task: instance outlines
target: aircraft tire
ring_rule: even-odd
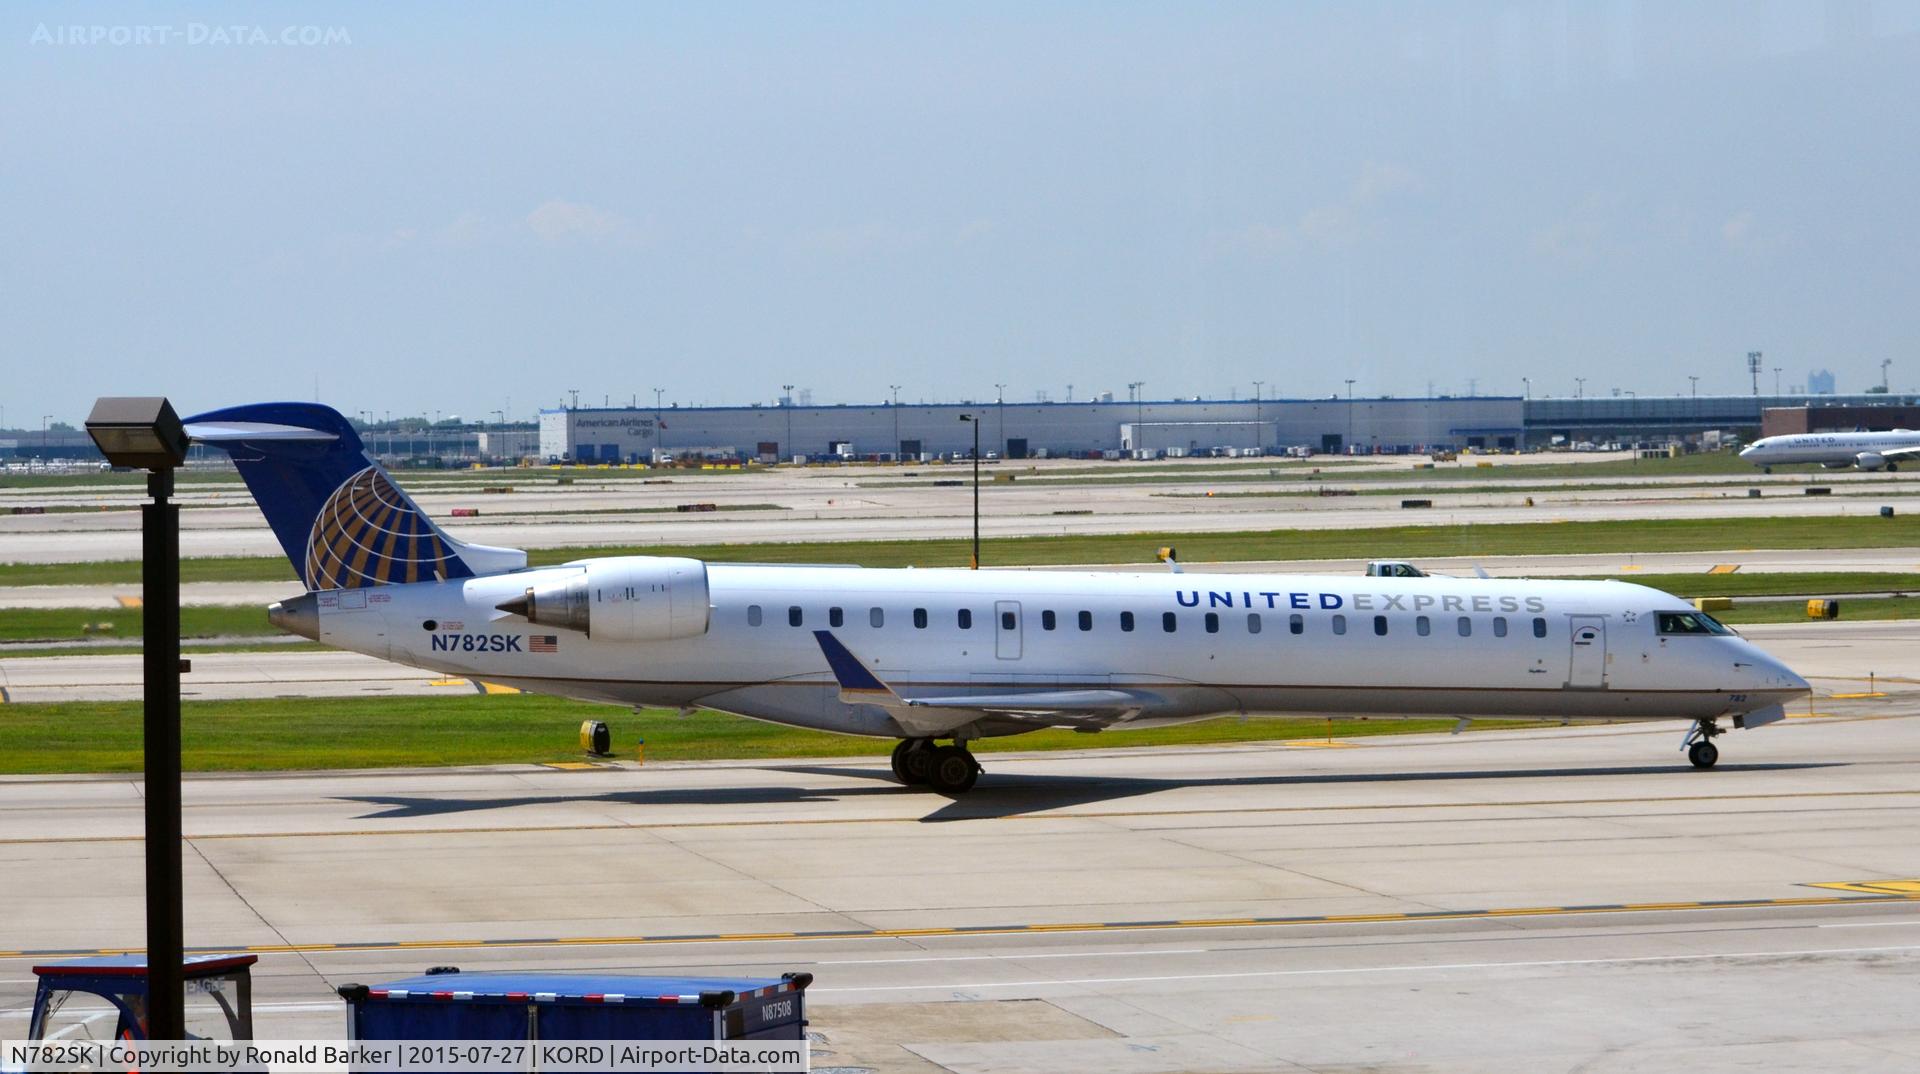
[[[891,766],[895,778],[905,786],[925,785],[928,781],[928,771],[931,765],[932,750],[929,743],[922,739],[903,739],[894,748],[891,759]]]
[[[1696,742],[1689,748],[1688,757],[1691,764],[1696,768],[1705,769],[1713,767],[1717,761],[1719,752],[1717,748],[1711,741],[1703,739]]]
[[[957,746],[939,746],[931,750],[931,762],[928,768],[927,783],[936,792],[949,795],[963,793],[973,787],[981,770],[969,751]]]

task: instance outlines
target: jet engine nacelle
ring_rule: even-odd
[[[1855,463],[1861,470],[1872,471],[1878,471],[1886,465],[1887,461],[1883,455],[1875,452],[1863,452],[1856,456]]]
[[[523,616],[534,624],[577,630],[597,640],[619,642],[667,641],[701,636],[709,630],[711,610],[706,566],[702,561],[684,558],[636,556],[582,561],[573,574],[527,587],[522,596],[498,605],[500,610]]]

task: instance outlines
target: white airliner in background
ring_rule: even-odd
[[[748,565],[648,556],[604,558],[526,569],[524,552],[464,544],[441,532],[384,474],[337,412],[309,403],[233,407],[189,419],[190,435],[228,451],[311,592],[268,609],[276,625],[340,649],[525,690],[625,705],[700,706],[800,727],[898,740],[892,766],[901,782],[958,794],[981,774],[968,742],[1055,726],[1090,732],[1154,726],[1239,714],[1679,720],[1690,724],[1682,744],[1694,766],[1711,767],[1724,726],[1752,727],[1782,719],[1785,703],[1808,692],[1806,681],[1715,620],[1660,591],[1620,582],[922,569]]]
[[[1897,429],[1893,431],[1786,434],[1763,438],[1741,450],[1740,456],[1770,473],[1773,465],[1818,464],[1834,470],[1855,467],[1869,471],[1896,471],[1901,463],[1920,460],[1920,431]]]

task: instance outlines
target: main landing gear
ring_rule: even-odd
[[[956,794],[965,792],[973,787],[983,769],[963,744],[937,745],[930,739],[903,739],[894,749],[891,762],[894,775],[904,786],[924,786],[942,794]]]
[[[1719,751],[1711,739],[1724,732],[1713,719],[1704,719],[1696,722],[1683,740],[1682,748],[1687,754],[1690,762],[1695,768],[1708,769],[1715,765],[1719,756]]]

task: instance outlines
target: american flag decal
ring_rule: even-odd
[[[531,653],[557,653],[557,635],[530,635],[529,640],[529,647]]]

